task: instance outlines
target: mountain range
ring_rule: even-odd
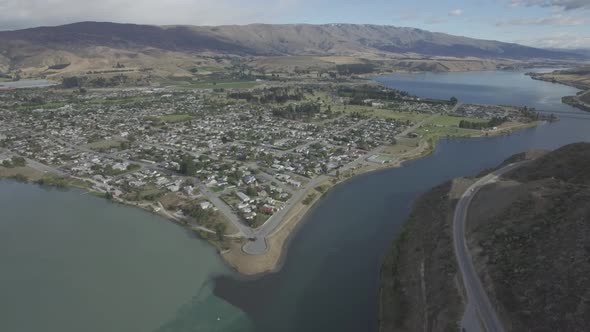
[[[111,62],[115,59],[152,58],[173,54],[180,58],[202,54],[246,56],[342,56],[401,57],[406,56],[499,59],[538,59],[569,60],[583,58],[581,54],[535,48],[512,43],[476,39],[410,28],[378,25],[334,24],[313,25],[309,24],[263,24],[215,26],[160,26],[95,22],[82,22],[59,26],[34,28],[0,32],[0,71],[48,67],[60,63],[101,62]]]

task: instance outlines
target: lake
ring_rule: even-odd
[[[308,214],[304,224],[291,240],[283,268],[278,272],[253,280],[241,278],[228,270],[210,246],[169,222],[143,211],[113,204],[77,191],[58,191],[7,181],[0,182],[0,267],[0,331],[15,331],[273,331],[377,331],[378,272],[383,254],[389,247],[408,214],[416,196],[434,186],[454,177],[475,174],[485,168],[494,166],[515,153],[536,148],[552,149],[573,142],[590,140],[590,118],[587,114],[560,103],[561,96],[574,94],[576,89],[530,79],[521,72],[469,72],[436,74],[406,74],[376,78],[383,84],[424,97],[449,99],[453,95],[466,102],[526,105],[563,114],[561,121],[494,138],[443,140],[431,156],[407,163],[402,167],[361,175],[335,187]]]
[[[191,331],[242,331],[241,327],[250,325],[249,319],[243,312],[213,295],[213,276],[230,272],[220,260],[212,247],[180,227],[154,215],[138,209],[114,204],[76,190],[45,189],[38,186],[0,180],[0,331],[20,332],[31,331],[59,332],[80,331],[113,332],[176,331],[187,307],[198,308]]]

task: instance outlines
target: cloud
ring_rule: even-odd
[[[242,24],[260,22],[275,23],[281,16],[289,13],[295,6],[300,7],[301,3],[309,0],[252,0],[246,7],[243,1],[239,0],[101,0],[97,1],[83,0],[0,0],[0,29],[19,28],[44,25],[55,25],[83,21],[96,21],[129,22],[148,24],[192,24],[197,25]]]
[[[516,26],[537,25],[560,26],[572,26],[581,25],[585,24],[590,23],[590,19],[587,17],[577,17],[559,14],[541,18],[526,18],[506,20],[497,22],[495,26]]]
[[[532,7],[530,6],[551,7],[555,7],[567,10],[582,9],[590,9],[590,0],[511,0],[509,5],[513,7],[520,6],[525,6]]]
[[[461,9],[454,9],[450,11],[449,11],[448,15],[451,16],[461,16],[463,14],[463,10]]]
[[[546,48],[552,48],[575,49],[590,49],[590,35],[582,36],[573,35],[569,34],[559,34],[561,35],[556,35],[539,38],[535,39],[517,40],[514,42],[535,47]]]

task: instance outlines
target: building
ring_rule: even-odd
[[[241,200],[244,202],[250,202],[251,200],[249,196],[243,193],[238,191],[237,193],[236,191],[236,196]]]

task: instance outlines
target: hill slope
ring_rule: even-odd
[[[475,197],[469,209],[466,237],[475,266],[487,292],[502,321],[506,331],[584,331],[590,324],[590,277],[590,243],[590,204],[590,143],[575,143],[545,154],[501,178],[498,182],[484,187]],[[474,179],[458,179],[429,191],[418,199],[403,232],[385,258],[381,273],[381,331],[456,331],[464,309],[463,290],[459,287],[457,267],[452,245],[452,214],[459,195],[472,183]],[[510,159],[506,163],[531,156],[522,154]]]
[[[502,58],[519,59],[541,58],[548,59],[578,59],[580,55],[540,49],[509,43],[468,38],[410,28],[371,25],[337,24],[314,25],[304,24],[278,25],[256,24],[241,26],[159,26],[90,22],[82,22],[67,25],[0,32],[0,70],[50,65],[60,61],[69,61],[71,57],[84,59],[101,56],[101,52],[105,51],[115,57],[148,56],[159,57],[169,52],[185,55],[207,52],[221,54],[264,56],[277,55],[310,55],[323,56],[336,55],[417,54],[428,56],[474,57],[494,59]]]

